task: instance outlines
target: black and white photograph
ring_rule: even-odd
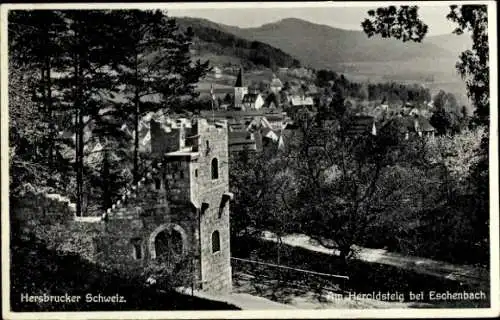
[[[271,2],[4,4],[1,8],[2,309],[4,319],[299,318],[499,316],[499,260],[497,64],[496,3],[492,1],[340,2]]]

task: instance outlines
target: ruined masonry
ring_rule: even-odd
[[[179,119],[175,122],[166,124],[151,120],[151,152],[155,163],[149,172],[101,217],[75,217],[77,221],[83,223],[94,222],[103,226],[94,242],[96,260],[109,264],[141,269],[155,260],[174,262],[191,275],[190,286],[210,293],[223,294],[231,291],[229,203],[233,196],[229,191],[228,152],[228,128],[226,120],[210,123],[205,119],[188,120]]]

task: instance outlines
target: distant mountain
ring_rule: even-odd
[[[471,47],[470,35],[457,36],[453,34],[427,37],[421,43],[405,42],[395,39],[384,39],[378,36],[370,38],[362,31],[346,30],[318,24],[294,18],[287,18],[274,23],[266,24],[256,28],[242,28],[218,24],[220,28],[242,38],[264,42],[282,50],[300,60],[303,65],[318,69],[330,69],[345,74],[350,80],[378,82],[392,81],[408,83],[419,83],[427,86],[432,90],[433,94],[439,90],[443,90],[453,93],[462,104],[469,104],[463,80],[458,76],[455,66],[460,52]]]
[[[443,49],[444,49],[457,56],[459,55],[459,53],[472,48],[472,40],[469,34],[456,35],[454,34],[447,34],[445,35],[432,36],[426,38],[426,42],[430,43]]]
[[[255,28],[242,28],[216,23],[205,19],[193,18],[176,18],[182,27],[192,26],[204,52],[215,54],[223,62],[238,56],[243,62],[254,61],[268,66],[273,63],[282,66],[294,65],[295,58],[303,65],[318,69],[328,69],[345,74],[351,80],[361,82],[365,81],[376,82],[396,81],[402,83],[418,83],[429,87],[434,95],[439,89],[453,93],[462,104],[469,104],[463,81],[457,73],[455,66],[460,52],[472,46],[469,34],[459,36],[452,34],[426,37],[422,43],[404,42],[394,39],[370,38],[361,31],[339,29],[294,18],[289,18]],[[270,51],[275,61],[281,61],[277,63],[266,59]],[[266,52],[260,55],[256,60],[257,52]],[[274,57],[283,57],[282,61]],[[257,48],[267,48],[264,51]]]
[[[406,61],[417,58],[432,57],[439,59],[452,57],[458,55],[450,50],[443,45],[441,36],[435,39],[425,40],[421,43],[407,43],[394,39],[383,39],[379,37],[368,38],[362,31],[344,30],[314,23],[294,18],[288,18],[277,22],[263,25],[257,28],[242,28],[230,26],[219,25],[221,29],[243,38],[267,43],[296,57],[304,64],[316,68],[334,68],[338,63],[359,62],[389,62]]]
[[[261,66],[270,68],[281,67],[296,67],[300,66],[300,62],[289,54],[268,44],[258,41],[244,39],[227,31],[225,27],[216,23],[203,19],[185,17],[175,18],[181,30],[192,29],[195,36],[195,42],[193,48],[196,51],[195,56],[208,58],[211,60],[215,60],[220,64],[241,64],[246,67],[257,66]]]

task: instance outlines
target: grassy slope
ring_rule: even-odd
[[[160,310],[234,310],[238,308],[227,304],[184,295],[170,291],[159,291],[155,289],[146,287],[140,279],[119,274],[111,270],[104,270],[89,262],[75,255],[63,255],[47,249],[44,243],[34,239],[28,240],[19,240],[13,239],[11,246],[11,307],[13,312],[52,311],[107,311]],[[81,303],[29,303],[20,301],[21,294],[39,295],[44,293],[52,295],[62,295],[66,294],[82,296]],[[126,303],[84,303],[85,297],[87,293],[113,296],[117,293],[126,299]]]

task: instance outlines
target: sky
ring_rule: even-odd
[[[281,3],[250,3],[224,4],[227,8],[221,7],[221,3],[217,4],[212,3],[210,8],[199,8],[207,4],[191,4],[192,8],[177,6],[166,7],[169,16],[185,16],[203,18],[220,23],[244,28],[251,27],[258,27],[264,24],[275,22],[287,18],[297,18],[309,21],[314,23],[327,25],[343,29],[362,31],[361,23],[367,16],[366,11],[387,4],[381,3],[376,3],[368,7],[366,2],[353,7],[351,2],[347,8],[345,3],[341,8],[338,3],[334,4],[330,3],[294,3],[285,4]],[[454,25],[446,19],[449,9],[449,3],[432,4],[432,2],[428,4],[420,4],[419,12],[423,20],[429,27],[429,35],[450,34]]]

